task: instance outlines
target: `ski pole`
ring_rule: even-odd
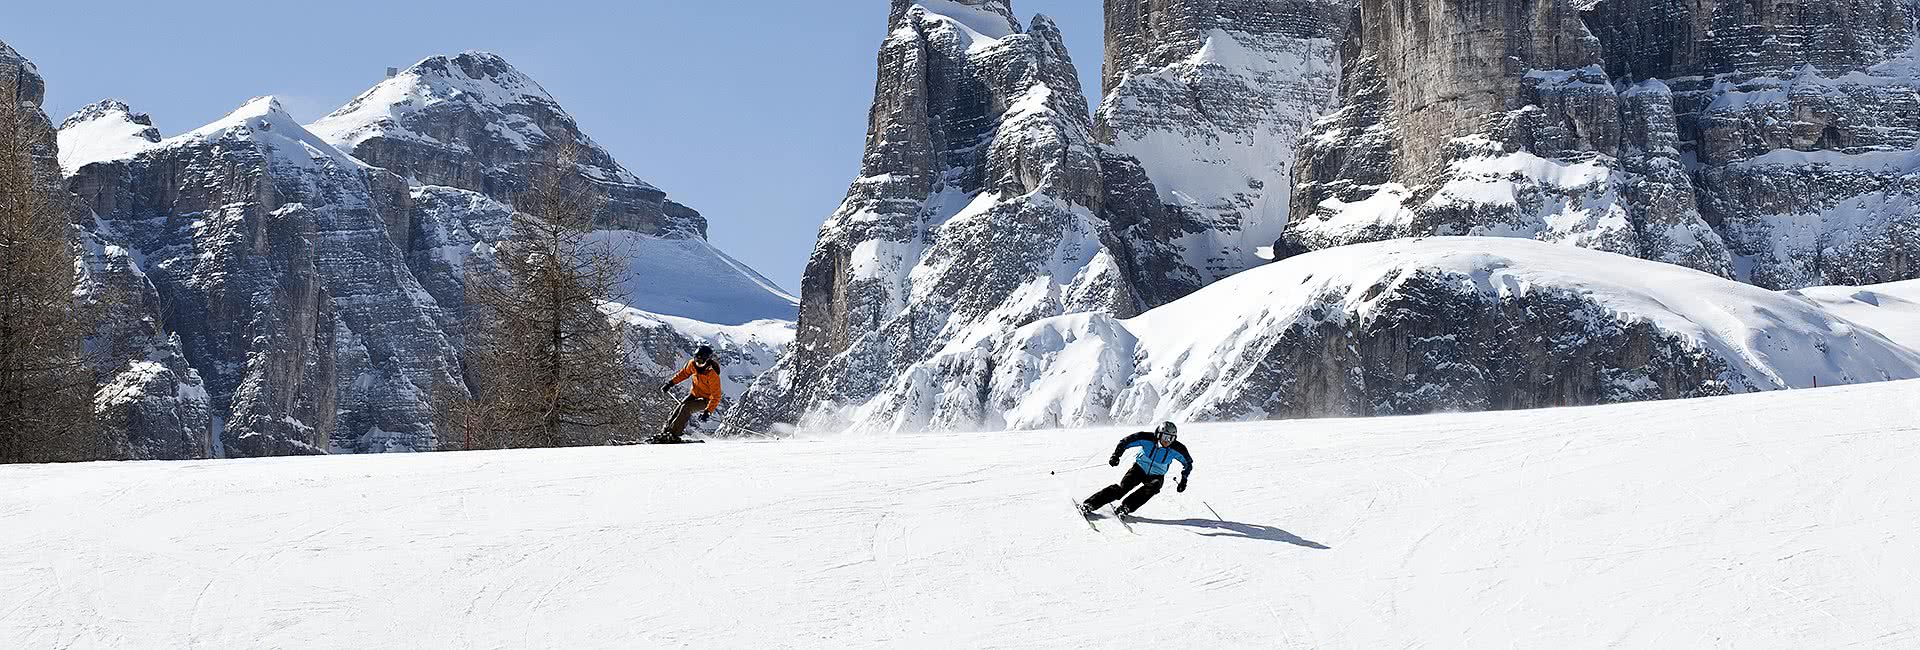
[[[1051,470],[1049,475],[1056,475],[1060,474],[1086,470],[1106,466],[1106,463],[1098,463],[1086,466],[1060,470]]]
[[[1202,500],[1203,505],[1213,514],[1216,520],[1224,524],[1224,519],[1206,502]]]

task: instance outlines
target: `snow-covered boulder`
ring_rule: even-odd
[[[1690,397],[1920,377],[1920,353],[1809,301],[1692,270],[1608,253],[1513,238],[1431,238],[1394,240],[1318,251],[1237,275],[1170,304],[1125,321],[1096,313],[1050,319],[947,351],[895,386],[917,401],[862,405],[854,426],[874,430],[1074,427],[1108,423],[1385,415],[1528,408]]]

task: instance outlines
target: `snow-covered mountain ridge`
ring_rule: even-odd
[[[1157,495],[1128,531],[1106,518],[1091,532],[1068,504],[1119,476],[1101,463],[1125,429],[901,436],[612,449],[538,450],[421,455],[0,467],[0,646],[365,648],[900,647],[1382,648],[1387,647],[1909,647],[1920,643],[1913,522],[1920,519],[1919,381],[1729,397],[1527,412],[1185,426],[1182,433],[1197,462],[1189,491]],[[1050,471],[1092,464],[1099,469],[1051,476]]]
[[[1124,321],[1104,314],[1077,314],[1039,321],[1008,334],[949,348],[928,365],[949,372],[901,377],[923,399],[900,408],[868,406],[855,419],[858,428],[882,430],[1034,429],[1132,423],[1404,414],[1665,399],[1920,377],[1920,349],[1904,330],[1905,344],[1845,316],[1854,313],[1792,293],[1777,293],[1684,268],[1611,254],[1514,238],[1423,238],[1327,249],[1242,273],[1165,306]],[[1879,301],[1888,311],[1871,323],[1898,322],[1905,304],[1889,296]],[[1829,289],[1820,294],[1882,296],[1870,290]]]

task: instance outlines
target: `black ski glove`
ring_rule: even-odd
[[[711,412],[706,412],[704,411],[700,413],[699,418],[701,422],[707,422],[711,416]]]
[[[1117,467],[1120,461],[1120,456],[1116,454],[1110,458],[1109,463],[1110,466]]]
[[[1175,490],[1182,493],[1187,489],[1188,485],[1188,477],[1182,477]]]
[[[661,391],[662,393],[671,396],[674,383],[667,383],[662,386]]]

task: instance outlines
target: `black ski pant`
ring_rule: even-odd
[[[1165,475],[1150,475],[1137,465],[1133,465],[1123,477],[1120,483],[1108,486],[1089,497],[1085,503],[1089,510],[1100,508],[1124,496],[1123,507],[1130,512],[1136,511],[1161,491],[1165,481]]]
[[[661,435],[671,437],[680,437],[690,418],[697,412],[704,411],[709,402],[703,397],[688,396],[682,403],[663,430]]]

